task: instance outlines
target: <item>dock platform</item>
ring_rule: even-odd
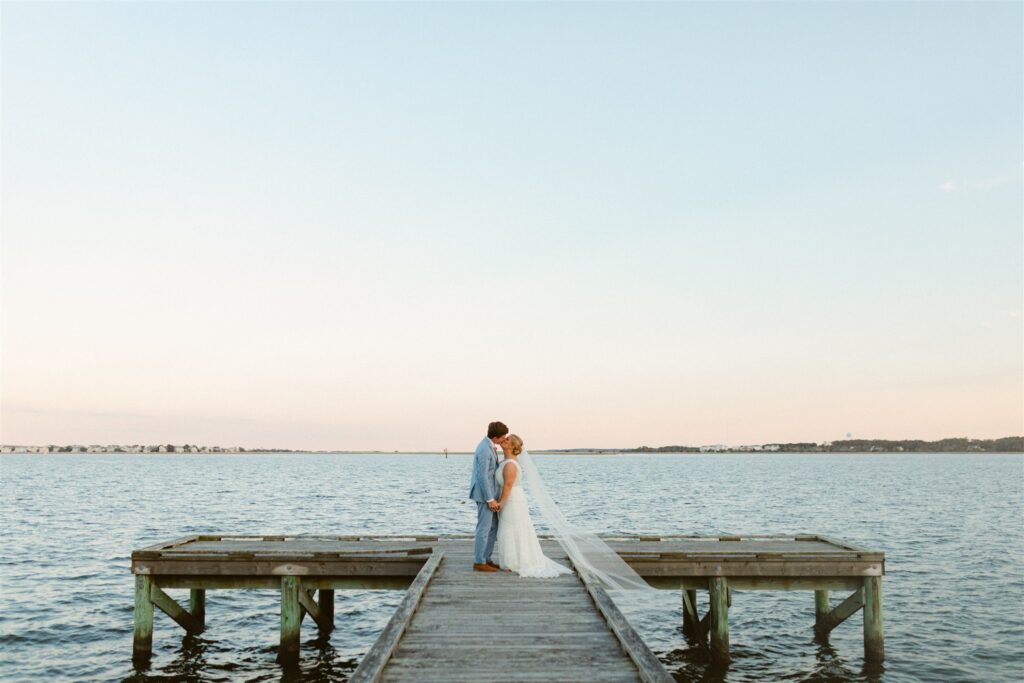
[[[135,622],[134,653],[136,661],[148,661],[152,648],[154,606],[191,634],[205,629],[205,590],[261,588],[281,591],[279,661],[286,665],[298,661],[300,627],[307,614],[324,635],[333,629],[336,589],[405,589],[403,601],[353,675],[352,681],[576,681],[672,681],[671,677],[600,586],[585,570],[553,579],[524,579],[507,572],[473,572],[471,536],[240,536],[198,535],[152,546],[132,552],[132,571],[135,576]],[[884,658],[881,581],[884,574],[884,554],[821,536],[665,536],[604,537],[607,542],[654,588],[681,591],[684,635],[702,645],[720,664],[729,662],[728,610],[734,590],[814,590],[814,633],[820,639],[859,610],[863,611],[865,659],[878,663]],[[571,568],[572,564],[555,540],[542,540],[547,555]],[[190,588],[190,603],[187,609],[170,598],[163,589]],[[710,608],[703,617],[697,610],[696,591],[708,591]],[[829,591],[851,591],[849,596],[833,607]]]

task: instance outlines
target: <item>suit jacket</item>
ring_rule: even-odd
[[[498,459],[491,440],[485,437],[476,448],[474,455],[473,469],[469,499],[480,502],[485,502],[497,499],[495,475]]]

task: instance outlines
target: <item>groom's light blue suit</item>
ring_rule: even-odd
[[[496,481],[495,476],[498,460],[491,440],[485,437],[475,449],[471,486],[468,497],[477,503],[477,519],[474,549],[474,563],[482,564],[490,560],[497,535],[498,515],[488,507],[487,502],[496,499]]]

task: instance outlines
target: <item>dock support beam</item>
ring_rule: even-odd
[[[683,618],[682,627],[684,635],[691,638],[698,638],[700,633],[699,624],[699,620],[696,610],[696,598],[697,594],[696,590],[691,590],[683,589],[682,594],[682,606]]]
[[[194,633],[201,633],[205,628],[205,589],[200,589],[192,588],[190,592],[189,611],[192,616],[195,629]]]
[[[881,576],[870,576],[864,578],[863,589],[864,641],[865,661],[873,663],[881,663],[884,659],[884,647]]]
[[[154,607],[151,599],[152,579],[149,575],[136,574],[135,581],[134,623],[133,660],[136,664],[144,664],[150,660],[152,651],[153,619]]]
[[[302,615],[302,609],[299,601],[300,579],[296,576],[282,576],[281,581],[280,636],[280,644],[277,659],[281,665],[293,665],[297,663],[299,658],[300,630]]]
[[[298,597],[303,616],[308,612],[317,625],[321,636],[327,635],[333,628],[333,615],[329,622],[320,606],[313,596],[313,590],[308,590],[300,586]],[[302,619],[300,615],[300,624]]]
[[[815,631],[816,638],[821,642],[827,642],[829,633],[864,606],[863,589],[858,589],[835,608],[816,618]]]
[[[191,613],[187,611],[163,591],[159,586],[153,583],[150,596],[152,604],[157,607],[167,615],[190,634],[194,634],[199,633],[202,629]]]
[[[729,648],[728,621],[728,606],[729,600],[727,579],[723,577],[712,577],[709,581],[710,605],[710,648],[712,660],[719,664],[726,664],[730,661]]]

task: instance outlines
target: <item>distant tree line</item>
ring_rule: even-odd
[[[948,438],[935,441],[911,440],[862,440],[854,439],[833,441],[827,449],[831,452],[868,451],[875,450],[915,452],[1024,452],[1024,436],[1012,436],[995,439]]]
[[[1012,436],[995,439],[948,438],[935,441],[915,440],[850,439],[822,443],[802,442],[766,444],[758,446],[718,447],[673,446],[651,447],[644,446],[619,452],[652,453],[742,452],[930,452],[1024,452],[1024,436]]]

